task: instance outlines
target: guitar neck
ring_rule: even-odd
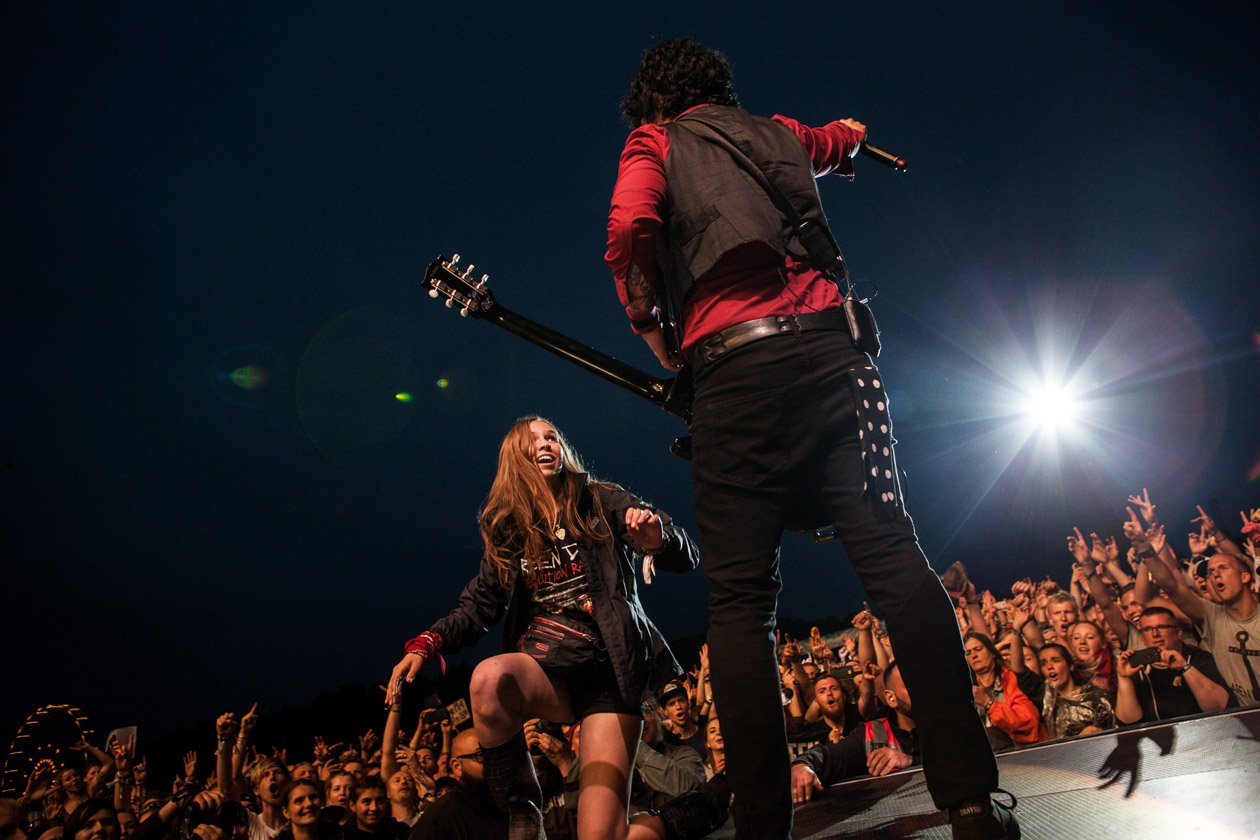
[[[584,344],[509,310],[496,302],[493,306],[482,312],[483,317],[505,330],[557,355],[575,365],[658,405],[673,411],[665,404],[670,391],[670,381],[655,377]]]

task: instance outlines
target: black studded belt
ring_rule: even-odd
[[[763,338],[786,333],[796,333],[814,330],[839,330],[847,333],[849,329],[845,315],[841,309],[832,309],[814,313],[777,315],[752,320],[733,325],[706,338],[691,350],[688,360],[695,376],[730,351]]]

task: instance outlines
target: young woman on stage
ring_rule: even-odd
[[[497,472],[479,521],[485,551],[478,574],[466,585],[454,610],[404,646],[406,653],[391,673],[388,702],[397,704],[402,683],[411,681],[426,662],[474,643],[492,624],[504,619],[503,652],[478,664],[470,681],[472,715],[486,777],[496,801],[510,816],[510,840],[540,837],[542,796],[521,728],[526,720],[537,717],[560,723],[581,720],[578,832],[580,838],[650,838],[698,836],[726,818],[711,805],[720,798],[693,792],[628,826],[627,809],[631,772],[642,726],[641,703],[680,670],[660,633],[646,616],[637,596],[635,555],[642,555],[645,581],[654,569],[684,572],[696,567],[699,556],[690,538],[666,516],[618,486],[593,479],[553,423],[530,416],[515,422],[501,444]]]

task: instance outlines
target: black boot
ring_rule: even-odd
[[[1011,805],[1007,806],[997,802],[988,797],[963,803],[949,810],[951,828],[954,840],[1019,840],[1021,833],[1020,825],[1013,812],[1016,802],[1015,797],[1007,792],[1001,791],[1011,797]]]
[[[667,840],[699,840],[724,824],[729,817],[731,796],[730,790],[724,772],[710,779],[701,790],[688,792],[677,797],[658,809],[648,810],[664,824]]]
[[[496,747],[480,747],[487,780],[494,802],[509,815],[508,840],[547,840],[542,825],[542,791],[522,732],[518,732],[512,739]]]

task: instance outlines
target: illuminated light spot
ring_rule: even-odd
[[[403,391],[395,393],[394,398],[399,402],[404,403],[408,403],[412,402],[414,398],[410,392]]]
[[[450,386],[450,382],[446,377],[441,377],[436,380],[434,384],[438,388],[444,390]]]
[[[1030,391],[1023,405],[1023,412],[1033,424],[1044,429],[1054,429],[1069,424],[1078,415],[1079,407],[1074,396],[1068,389],[1058,386],[1043,385]]]
[[[265,387],[270,378],[267,371],[255,365],[250,364],[236,368],[230,372],[229,379],[236,386],[247,391],[255,391]]]

